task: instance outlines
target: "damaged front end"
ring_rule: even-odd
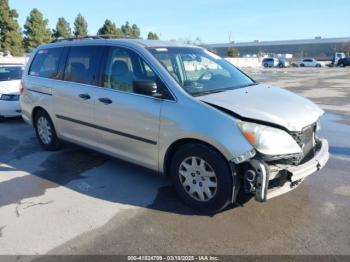
[[[329,158],[328,148],[328,144],[327,140],[318,138],[317,135],[318,124],[314,124],[305,128],[300,132],[289,132],[289,135],[293,138],[300,148],[300,152],[287,154],[268,155],[257,151],[254,157],[238,165],[238,171],[241,175],[243,189],[245,193],[254,195],[257,201],[262,202],[290,191],[294,189],[308,176],[319,170],[325,165]]]

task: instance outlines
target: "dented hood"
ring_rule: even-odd
[[[252,86],[206,95],[197,97],[199,100],[231,112],[244,118],[266,122],[281,126],[291,131],[300,131],[305,127],[316,122],[323,113],[323,110],[309,100],[286,90],[262,84]]]

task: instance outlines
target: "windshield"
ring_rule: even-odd
[[[200,48],[180,47],[170,47],[168,48],[149,48],[150,51],[167,70],[185,91],[194,96],[198,95],[202,95],[254,85],[255,82],[231,64],[224,59],[206,50]]]
[[[22,76],[23,68],[20,66],[1,66],[0,69],[0,81],[18,80],[20,80]]]

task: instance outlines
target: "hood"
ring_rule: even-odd
[[[211,105],[225,109],[243,118],[265,122],[284,127],[285,128],[290,131],[301,131],[303,128],[316,122],[324,112],[315,104],[309,100],[284,89],[269,86],[262,84],[252,86],[206,95],[198,97],[198,99]]]
[[[20,84],[21,80],[12,80],[8,81],[0,81],[0,94],[19,94]]]

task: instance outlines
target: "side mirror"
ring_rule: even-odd
[[[133,91],[138,94],[146,95],[155,97],[160,98],[162,97],[162,94],[158,93],[158,90],[157,85],[154,81],[150,80],[135,80],[137,81],[133,81]]]

